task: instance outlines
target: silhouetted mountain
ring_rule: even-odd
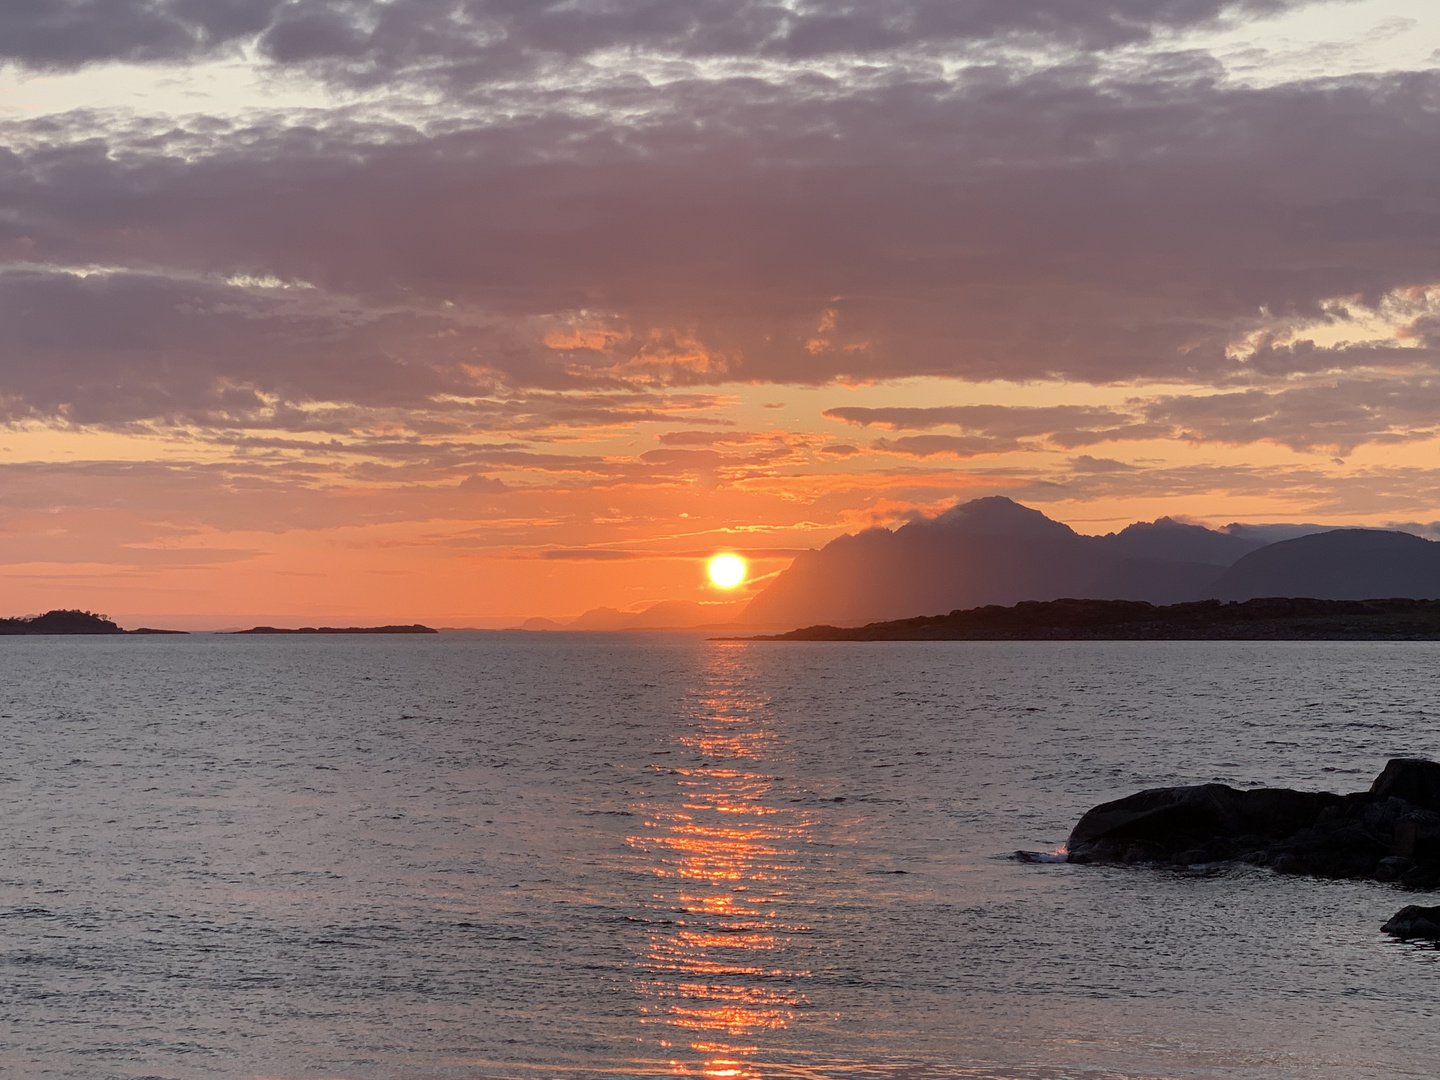
[[[1257,597],[1308,597],[1339,600],[1357,600],[1388,597],[1440,598],[1440,544],[1407,533],[1377,530],[1339,529],[1282,541],[1254,551],[1237,562],[1212,586],[1209,594],[1219,599],[1242,600]]]
[[[1109,534],[1102,538],[1110,549],[1131,557],[1167,561],[1177,561],[1228,567],[1248,553],[1270,542],[1236,532],[1211,530],[1201,526],[1179,522],[1168,516],[1149,523],[1141,522],[1130,525],[1120,532]]]
[[[1252,524],[1232,523],[1217,531],[1244,540],[1254,541],[1257,546],[1263,546],[1312,534],[1333,531],[1338,527],[1306,523],[1282,523]]]
[[[1087,581],[1078,594],[1088,598],[1144,601],[1155,604],[1172,604],[1209,596],[1213,584],[1224,571],[1224,566],[1201,562],[1168,561],[1159,559],[1128,558],[1117,561]]]
[[[1166,519],[1101,537],[1081,536],[1065,525],[1003,497],[987,497],[957,506],[934,518],[914,521],[894,531],[874,529],[833,541],[818,551],[805,553],[751,602],[742,619],[748,623],[855,625],[960,608],[1074,597],[1141,600],[1165,605],[1199,597],[1229,564],[1254,546],[1247,541]],[[1155,556],[1168,550],[1176,553],[1165,559]]]
[[[835,540],[818,551],[805,553],[753,600],[741,619],[748,624],[855,626],[953,610],[1069,598],[1143,601],[1160,606],[1210,598],[1237,599],[1271,596],[1347,599],[1440,597],[1440,545],[1403,533],[1304,525],[1231,526],[1221,532],[1164,518],[1102,536],[1084,536],[1036,511],[1000,496],[961,504],[932,519],[916,520],[896,530],[874,529]],[[1264,544],[1264,537],[1286,537],[1277,543]]]

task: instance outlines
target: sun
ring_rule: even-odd
[[[747,569],[745,561],[739,556],[732,554],[722,554],[714,557],[709,561],[708,570],[712,582],[719,587],[727,589],[736,587],[744,581]]]

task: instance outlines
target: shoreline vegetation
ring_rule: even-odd
[[[1267,598],[1233,602],[1209,600],[1158,606],[1143,601],[1067,599],[1023,602],[1007,607],[995,605],[952,611],[948,614],[872,623],[854,628],[815,625],[780,634],[722,638],[715,640],[779,641],[1058,640],[1440,640],[1440,601],[1397,598],[1365,600],[1324,600],[1304,598]]]
[[[77,635],[86,636],[109,635],[186,635],[187,631],[159,629],[144,627],[126,631],[105,615],[77,609],[56,609],[37,616],[0,618],[0,636]],[[438,630],[418,624],[370,627],[305,627],[293,629],[259,626],[247,630],[227,632],[236,635],[283,634],[437,634]]]

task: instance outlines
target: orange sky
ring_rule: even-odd
[[[1108,440],[1077,453],[1035,436],[1014,449],[965,457],[943,452],[924,457],[872,448],[895,433],[826,419],[819,405],[867,401],[875,404],[1035,400],[1071,387],[959,386],[936,379],[887,385],[821,388],[722,386],[714,389],[698,424],[685,417],[595,429],[516,433],[537,459],[474,472],[389,476],[390,464],[334,446],[249,452],[196,446],[192,435],[122,436],[32,430],[6,440],[10,515],[1,540],[10,608],[24,612],[71,605],[102,609],[130,624],[156,621],[204,627],[256,620],[421,621],[438,625],[509,625],[526,616],[565,617],[602,604],[625,609],[676,598],[722,603],[750,594],[801,550],[848,531],[938,511],[958,499],[1003,492],[1091,534],[1171,513],[1209,522],[1301,520],[1379,524],[1431,520],[1434,442],[1362,447],[1339,465],[1330,449],[1296,451],[1265,440],[1236,446],[1171,439]],[[708,582],[704,560],[720,549],[747,555],[752,579],[733,595]]]
[[[16,33],[0,43],[0,141],[0,610],[17,614],[76,605],[136,623],[205,627],[310,620],[484,626],[676,599],[734,602],[704,576],[709,554],[734,549],[752,560],[748,596],[804,548],[983,494],[1005,494],[1091,534],[1168,514],[1203,521],[1399,524],[1428,534],[1440,515],[1440,272],[1438,15],[1397,0],[1169,5],[1070,0],[1058,6],[958,6],[941,22],[908,0],[824,22],[822,8],[752,2],[749,19],[711,22],[696,7],[665,23],[547,4],[437,28],[427,5],[347,6],[345,34],[319,37],[294,6],[255,0],[252,24],[200,1],[131,12],[85,34]]]

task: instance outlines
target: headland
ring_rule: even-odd
[[[1397,598],[1365,600],[1326,600],[1307,598],[1267,598],[1233,602],[1208,600],[1157,606],[1144,601],[1071,599],[1022,602],[1009,607],[994,605],[952,611],[948,614],[872,623],[851,629],[820,624],[776,635],[756,635],[741,640],[785,641],[1024,640],[1440,640],[1440,601]]]

